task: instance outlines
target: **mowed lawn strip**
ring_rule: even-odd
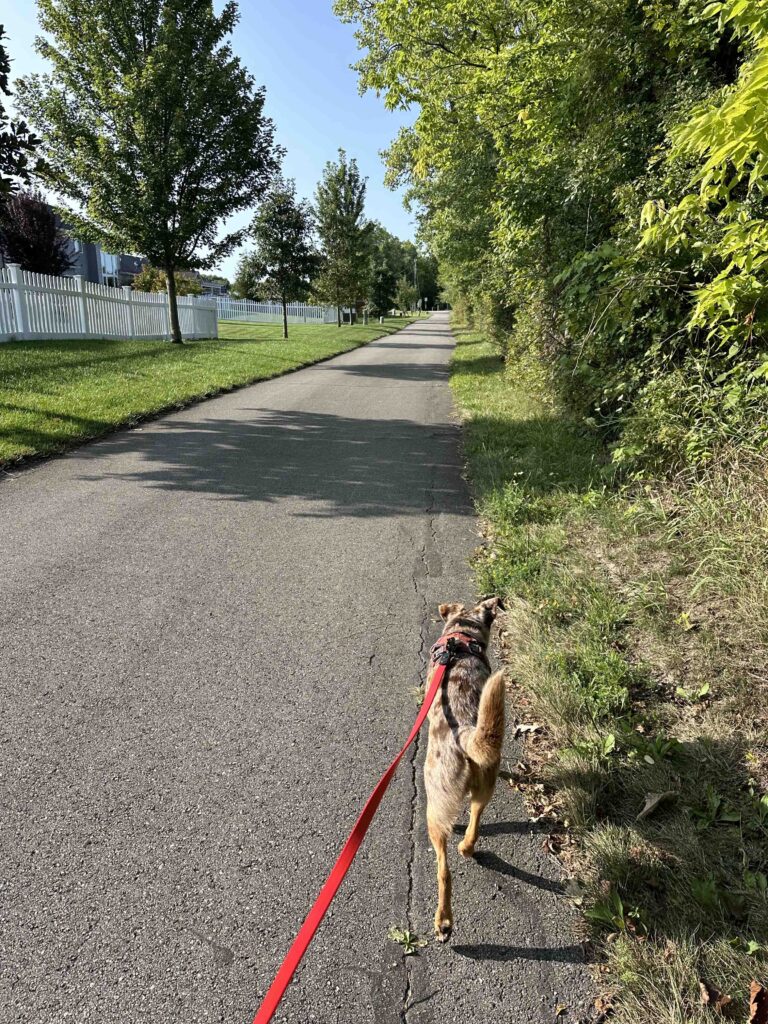
[[[164,341],[31,341],[0,344],[0,466],[31,457],[62,452],[83,441],[159,413],[240,386],[271,378],[350,350],[401,329],[411,321],[407,318],[388,318],[381,324],[346,326],[325,325],[291,326],[289,340],[281,339],[281,325],[221,322],[219,340],[189,342],[179,347]]]
[[[568,888],[584,915],[581,937],[590,937],[596,960],[597,1007],[618,1024],[705,1023],[720,1018],[718,1004],[737,1020],[747,1021],[750,982],[768,983],[768,565],[765,532],[768,521],[768,463],[764,460],[727,461],[691,479],[620,481],[594,431],[560,408],[536,357],[510,355],[507,365],[482,334],[461,332],[452,368],[452,388],[464,418],[465,453],[487,540],[474,561],[479,593],[500,593],[510,604],[502,634],[516,720],[537,723],[513,778],[571,877]]]

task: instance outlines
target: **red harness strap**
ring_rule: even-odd
[[[457,654],[468,647],[467,641],[477,642],[465,634],[453,633],[442,636],[432,649],[433,670],[428,690],[408,739],[391,764],[384,773],[368,799],[337,860],[279,969],[254,1019],[253,1024],[269,1024],[291,980],[353,861],[361,845],[383,796],[389,785],[399,763],[418,733],[426,718],[451,664]]]

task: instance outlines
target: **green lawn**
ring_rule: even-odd
[[[0,344],[0,466],[28,457],[55,453],[148,416],[238,386],[279,375],[354,348],[406,326],[410,319],[400,318],[339,329],[335,325],[289,326],[290,336],[287,342],[281,338],[281,325],[259,325],[237,322],[220,322],[220,338],[215,341],[195,341],[178,347],[163,341],[35,341]]]

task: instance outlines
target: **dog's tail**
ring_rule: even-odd
[[[474,728],[463,728],[460,733],[459,741],[464,752],[474,763],[483,768],[491,767],[499,763],[503,741],[505,710],[505,691],[503,670],[499,670],[488,679],[482,691],[479,705],[477,723]]]

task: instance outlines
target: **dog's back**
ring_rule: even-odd
[[[432,707],[429,718],[429,736],[425,770],[425,777],[430,817],[445,835],[449,835],[462,812],[465,799],[472,791],[494,785],[500,761],[504,724],[504,684],[502,671],[489,676],[487,668],[461,660],[453,666],[440,698]]]

